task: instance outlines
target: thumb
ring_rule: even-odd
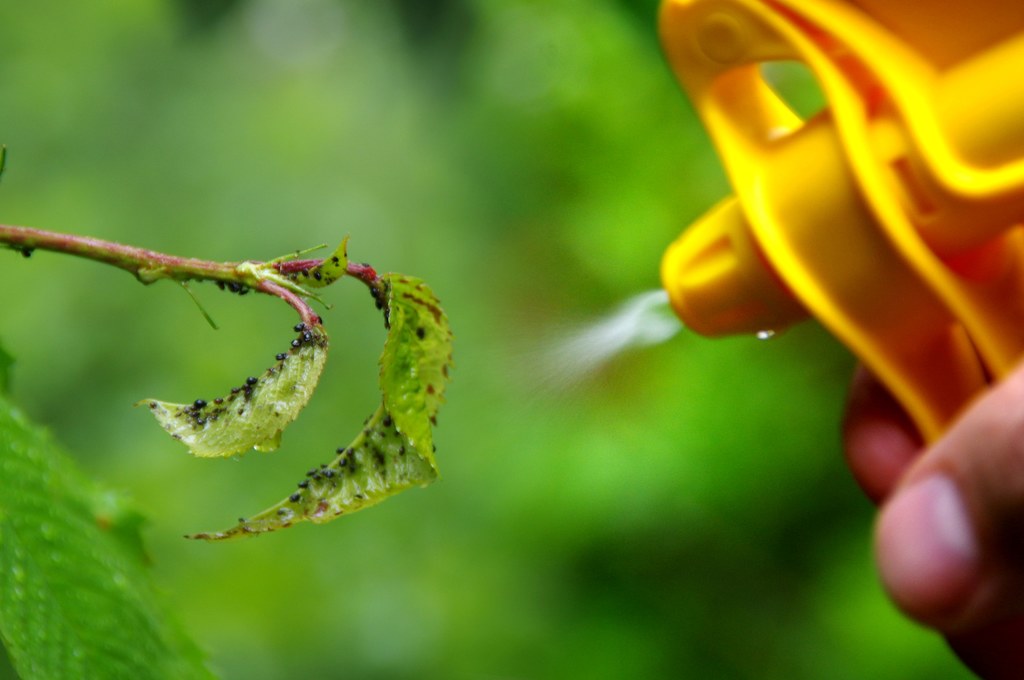
[[[959,634],[977,630],[1024,612],[1024,370],[1019,369],[975,402],[942,438],[915,462],[882,508],[876,528],[876,550],[882,582],[895,602],[910,616],[947,633]]]

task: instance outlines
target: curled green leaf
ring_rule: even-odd
[[[433,452],[432,431],[438,410],[443,401],[452,361],[452,333],[447,317],[433,291],[421,279],[395,274],[382,276],[385,294],[384,309],[388,332],[380,362],[380,382],[386,407],[393,417],[398,428],[428,460],[436,468]]]
[[[137,403],[147,405],[160,424],[176,439],[186,444],[194,455],[201,457],[227,456],[244,453],[250,450],[271,451],[278,447],[283,429],[294,420],[309,400],[318,382],[327,358],[328,338],[322,327],[299,324],[295,329],[299,335],[292,341],[290,350],[277,355],[277,362],[258,376],[249,377],[242,385],[231,389],[230,394],[208,401],[199,398],[189,405],[147,399]]]
[[[309,271],[309,279],[305,284],[311,287],[323,287],[331,284],[346,274],[348,262],[347,251],[348,237],[346,237],[332,254],[323,260],[321,264]]]
[[[251,517],[240,519],[236,526],[226,531],[194,534],[191,538],[217,540],[256,535],[289,527],[296,523],[305,521],[323,523],[375,504],[408,488],[427,485],[437,478],[436,469],[397,428],[394,420],[382,404],[367,421],[364,428],[349,446],[338,449],[336,458],[330,462],[309,470],[291,495],[277,504]]]
[[[337,449],[337,459],[308,471],[296,490],[286,499],[222,532],[195,534],[193,538],[216,540],[256,535],[288,527],[303,521],[323,523],[377,503],[406,489],[431,483],[438,475],[432,438],[432,427],[443,399],[451,364],[452,334],[447,317],[431,289],[420,279],[390,273],[375,281],[371,288],[383,312],[388,331],[380,362],[380,379],[382,403],[350,446]]]
[[[318,288],[328,286],[346,275],[348,263],[347,252],[348,237],[346,237],[332,254],[324,259],[316,266],[306,269],[301,269],[287,274],[287,278],[294,283],[307,288]]]

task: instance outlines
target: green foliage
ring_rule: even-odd
[[[349,446],[337,449],[337,459],[310,470],[288,498],[250,518],[242,518],[234,528],[221,532],[195,534],[194,538],[215,540],[255,535],[289,527],[300,521],[323,523],[375,504],[406,489],[431,483],[438,475],[431,429],[446,389],[452,357],[452,334],[447,317],[433,291],[420,279],[388,273],[379,282],[384,291],[381,303],[388,332],[379,363],[383,403],[367,420],[362,430]]]
[[[244,453],[250,450],[270,451],[278,449],[283,429],[295,419],[311,398],[327,360],[328,338],[321,326],[308,327],[301,325],[296,327],[298,335],[288,352],[279,354],[277,362],[258,377],[252,376],[225,396],[208,401],[201,399],[189,404],[178,404],[149,399],[137,403],[147,405],[160,424],[175,439],[184,443],[194,455],[201,457],[221,457]]]
[[[426,458],[432,467],[437,468],[433,453],[432,426],[443,399],[452,360],[452,334],[447,317],[431,289],[420,279],[393,274],[382,277],[386,293],[385,310],[389,333],[380,360],[380,382],[386,409],[395,420],[397,427]]]
[[[19,363],[12,387],[23,407],[57,431],[89,473],[131,493],[149,520],[147,536],[161,584],[225,678],[276,680],[283,678],[726,678],[730,680],[957,680],[969,678],[939,638],[904,620],[881,592],[870,554],[871,509],[842,465],[837,428],[852,361],[818,329],[801,327],[770,340],[707,340],[690,335],[623,357],[575,389],[552,392],[537,382],[539,351],[564,323],[600,314],[657,281],[658,257],[681,229],[729,191],[711,145],[657,49],[653,1],[401,0],[417,14],[412,29],[398,23],[393,2],[239,0],[214,24],[188,35],[174,22],[178,1],[0,3],[1,140],[14,150],[0,190],[3,222],[69,229],[161,250],[219,259],[266,258],[347,233],[398,271],[416,272],[444,294],[445,309],[459,322],[459,371],[434,438],[443,454],[444,482],[327,526],[213,547],[179,537],[231,508],[260,508],[327,456],[323,440],[342,445],[379,402],[373,367],[383,335],[357,286],[334,286],[330,301],[345,309],[345,323],[329,324],[333,351],[316,396],[286,435],[284,454],[241,461],[196,461],[128,405],[144,394],[214,395],[269,359],[266,339],[293,323],[291,311],[261,296],[238,298],[196,286],[223,329],[215,335],[174,286],[138,286],[121,272],[51,256],[2,253],[0,333]],[[228,343],[229,358],[209,347]]]
[[[255,535],[292,526],[296,522],[307,521],[323,523],[370,506],[409,488],[428,485],[438,476],[435,468],[398,429],[395,423],[382,405],[368,420],[364,428],[350,446],[338,449],[338,457],[330,463],[310,470],[291,496],[250,518],[241,520],[237,526],[223,532],[195,534],[193,538],[217,540]]]
[[[177,679],[211,677],[195,644],[188,640],[157,594],[141,548],[140,517],[117,497],[100,489],[88,480],[42,431],[30,425],[5,399],[0,398],[0,575],[0,636],[18,673],[25,680],[63,678]]]
[[[12,357],[0,346],[0,393],[8,393],[10,376],[9,377],[10,368],[13,362]]]
[[[346,237],[335,251],[318,265],[308,270],[303,270],[295,275],[288,278],[294,282],[298,283],[307,288],[314,288],[325,287],[333,283],[346,274],[348,262],[347,251],[348,238]]]

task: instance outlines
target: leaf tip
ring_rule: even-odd
[[[322,327],[299,324],[294,328],[298,335],[291,343],[290,350],[275,355],[276,363],[261,374],[250,376],[239,386],[231,389],[230,393],[209,402],[201,398],[189,404],[170,403],[152,399],[139,400],[135,406],[146,404],[158,422],[170,435],[188,446],[192,454],[201,457],[222,457],[245,453],[251,450],[270,451],[277,449],[284,429],[296,419],[313,394],[326,361],[329,341]]]

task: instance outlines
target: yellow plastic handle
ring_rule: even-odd
[[[795,0],[666,0],[661,11],[662,42],[673,69],[713,138],[736,193],[670,245],[662,264],[662,280],[685,324],[708,335],[782,328],[810,312],[858,355],[899,399],[927,439],[938,437],[973,395],[1010,370],[1024,351],[1024,237],[1018,224],[1024,216],[1024,78],[1024,4],[980,0],[965,8],[964,3]],[[764,81],[759,65],[772,60],[797,60],[809,67],[826,97],[828,108],[806,122],[798,118]],[[930,27],[957,27],[949,41],[921,28],[920,12],[928,12]]]

